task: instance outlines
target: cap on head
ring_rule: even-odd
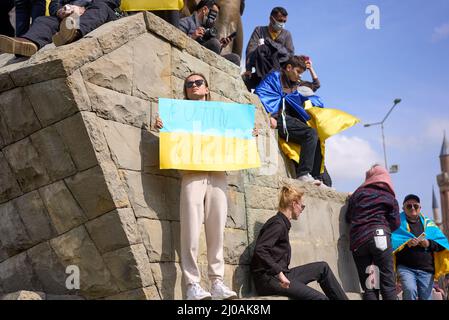
[[[420,198],[418,196],[413,194],[411,194],[407,195],[404,199],[403,204],[409,200],[415,200],[416,202],[420,203]]]

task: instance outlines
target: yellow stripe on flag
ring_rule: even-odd
[[[201,135],[189,133],[169,132],[160,132],[160,169],[174,169],[187,170],[210,171],[225,171],[247,169],[260,167],[260,161],[257,149],[256,139],[231,138],[220,136]]]
[[[311,118],[307,123],[309,126],[316,129],[320,142],[322,158],[320,173],[324,173],[325,153],[325,140],[330,137],[353,126],[361,120],[343,111],[335,109],[327,108],[313,107],[305,103],[305,109]],[[295,162],[299,163],[300,153],[300,145],[292,142],[287,142],[283,139],[279,137],[279,143],[282,150],[287,157]]]
[[[161,1],[153,0],[121,0],[121,9],[124,11],[137,11],[170,10],[181,10],[184,5],[184,0],[159,0]]]

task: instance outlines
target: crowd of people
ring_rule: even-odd
[[[398,296],[398,277],[403,299],[427,300],[439,293],[443,297],[446,293],[435,283],[435,279],[449,273],[446,253],[449,248],[447,240],[431,220],[422,215],[419,196],[411,194],[405,197],[401,214],[390,176],[382,166],[375,165],[367,171],[365,182],[349,197],[346,219],[350,226],[350,245],[363,293],[363,299],[370,300],[396,300]],[[245,62],[246,70],[242,76],[248,90],[255,90],[270,117],[271,128],[277,130],[280,139],[298,144],[300,148],[299,160],[295,164],[295,176],[300,181],[322,187],[330,187],[332,183],[324,164],[320,138],[316,128],[309,126],[310,114],[304,109],[304,101],[308,100],[319,106],[321,100],[314,94],[320,87],[320,82],[309,57],[296,54],[291,33],[284,28],[289,14],[285,8],[275,7],[270,13],[268,26],[257,26],[253,32],[247,45]],[[146,10],[155,12],[200,44],[240,66],[240,56],[234,53],[222,54],[222,50],[230,43],[235,34],[219,40],[214,26],[221,8],[215,0],[200,0],[191,15],[181,19],[180,10],[184,5],[182,0],[171,1],[171,6],[162,8],[145,0],[50,0],[46,17],[46,0],[4,0],[0,8],[0,51],[29,57],[51,42],[58,46],[74,42],[106,22],[118,19],[118,8],[130,14]],[[227,186],[226,173],[222,171],[181,171],[180,221],[181,265],[187,289],[185,298],[194,300],[211,299],[232,299],[238,297],[237,293],[224,284],[223,240],[227,214]],[[293,299],[310,300],[347,300],[347,296],[327,263],[322,261],[290,268],[291,250],[289,235],[292,220],[297,220],[305,208],[302,190],[287,184],[280,192],[278,212],[264,224],[257,238],[250,267],[256,290],[260,295],[284,295]],[[206,77],[199,73],[192,73],[185,79],[183,89],[186,100],[206,101],[211,99]],[[197,262],[200,232],[203,222],[205,227],[210,290],[203,288]],[[324,294],[307,286],[312,281],[318,281]],[[8,14],[15,5],[15,26],[11,26]],[[302,81],[302,74],[308,70],[313,81]],[[267,92],[278,94],[281,98],[276,102],[267,96]],[[164,127],[163,119],[157,118],[154,126],[159,129]],[[377,284],[370,281],[373,274],[378,275]]]

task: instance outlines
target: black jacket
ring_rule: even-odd
[[[257,239],[251,264],[251,272],[272,275],[276,275],[281,272],[287,272],[291,257],[291,248],[289,240],[289,232],[291,224],[287,217],[283,213],[279,212],[267,221],[262,228]]]

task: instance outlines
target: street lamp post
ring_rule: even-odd
[[[368,127],[376,125],[380,125],[381,127],[382,136],[383,146],[384,156],[385,168],[388,170],[387,158],[386,153],[385,139],[384,130],[384,123],[395,107],[395,106],[401,102],[401,99],[398,98],[394,100],[394,104],[393,105],[388,112],[381,122],[373,123],[369,124],[365,124],[364,127]]]

